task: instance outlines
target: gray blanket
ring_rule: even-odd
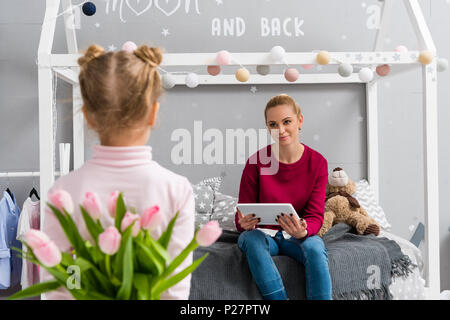
[[[328,232],[323,239],[328,252],[330,274],[332,281],[333,299],[392,299],[389,289],[392,276],[407,276],[414,266],[395,241],[370,235],[366,236],[357,235],[352,227],[345,224],[336,224]],[[210,247],[200,247],[194,251],[194,259],[201,257],[205,252],[209,252],[209,256],[192,274],[190,300],[258,300],[262,298],[250,272],[246,258],[237,245],[237,240],[240,234],[236,232],[224,231],[220,239]],[[305,289],[305,271],[302,264],[287,256],[274,256],[273,259],[283,280],[289,298],[295,300],[301,300],[306,298]]]

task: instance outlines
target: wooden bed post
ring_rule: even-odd
[[[424,157],[424,189],[425,197],[424,201],[425,213],[426,271],[426,279],[429,292],[430,299],[439,299],[440,289],[440,254],[439,250],[440,246],[439,229],[439,194],[438,171],[438,132],[437,127],[438,123],[437,102],[436,58],[431,64],[422,66],[423,96],[423,135]],[[419,4],[417,0],[404,0],[404,4],[406,8],[422,50],[426,50],[431,51],[436,57],[436,48]]]
[[[366,84],[366,115],[367,137],[367,164],[368,180],[373,191],[377,202],[379,202],[379,161],[378,116],[378,112],[377,97],[378,93],[376,80]]]
[[[84,162],[84,127],[83,116],[81,112],[82,101],[78,81],[72,83],[72,94],[73,102],[72,100],[73,116],[73,147],[74,163],[73,168],[76,169],[80,167]],[[72,4],[72,0],[62,0],[62,9],[65,13],[64,15],[67,49],[69,54],[78,54],[78,47],[76,33],[76,28],[73,17],[73,12],[71,12]],[[70,67],[77,80],[78,80],[79,67]]]
[[[436,64],[435,60],[431,65],[423,66],[423,90],[424,94],[423,109],[423,136],[424,158],[424,186],[425,198],[424,202],[425,208],[425,233],[426,255],[425,259],[426,265],[427,282],[430,292],[430,298],[435,299],[439,299],[440,289],[440,249],[439,226],[439,194],[438,171],[438,123],[437,100]],[[429,68],[432,68],[433,73],[429,72]]]
[[[47,193],[54,181],[54,162],[53,119],[53,98],[54,94],[53,89],[53,74],[51,62],[51,54],[56,23],[56,18],[60,4],[60,0],[46,0],[46,9],[40,39],[38,51],[38,79],[39,101],[39,148],[40,170],[40,182],[41,204],[41,227],[44,222],[45,203],[47,202]]]
[[[40,170],[40,192],[41,196],[40,219],[40,223],[41,229],[44,224],[45,212],[48,191],[54,182],[55,171],[54,164],[54,148],[55,142],[53,138],[53,100],[54,96],[53,87],[53,73],[51,63],[51,54],[56,23],[56,18],[60,4],[60,0],[46,0],[46,9],[40,39],[38,51],[38,63],[39,117],[39,148]],[[41,300],[46,300],[45,294],[41,294]],[[42,283],[42,272],[39,279]]]

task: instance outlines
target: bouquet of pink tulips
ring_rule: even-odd
[[[215,242],[223,232],[216,221],[211,221],[195,232],[194,238],[178,256],[171,259],[167,250],[178,214],[170,221],[167,228],[158,239],[153,239],[149,232],[160,224],[162,219],[158,206],[149,207],[140,215],[128,211],[121,193],[112,192],[108,205],[108,211],[114,219],[114,225],[104,229],[100,222],[101,212],[98,197],[95,193],[87,192],[80,208],[86,227],[94,242],[82,238],[71,215],[74,207],[70,196],[65,190],[58,190],[49,195],[48,206],[58,220],[74,250],[70,253],[61,252],[54,242],[44,233],[38,230],[29,230],[22,242],[27,248],[27,252],[17,249],[25,258],[40,266],[53,276],[54,280],[34,285],[13,295],[8,299],[22,299],[65,287],[75,299],[121,299],[158,300],[163,292],[183,279],[198,267],[208,254],[202,256],[177,274],[173,274],[175,270],[186,258],[194,250],[199,246],[208,246]],[[76,279],[80,285],[74,286],[72,273],[75,268],[80,271],[80,276]]]

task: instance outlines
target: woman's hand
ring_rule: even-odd
[[[290,235],[295,238],[300,239],[304,238],[307,234],[307,224],[305,220],[301,218],[299,219],[298,219],[292,215],[294,214],[287,215],[283,213],[279,214],[281,215],[277,215],[278,219],[275,220],[279,223],[283,230],[284,230]]]
[[[258,222],[260,222],[261,218],[255,216],[257,215],[253,214],[247,214],[245,217],[237,207],[238,216],[239,220],[238,221],[240,226],[245,230],[254,230]]]

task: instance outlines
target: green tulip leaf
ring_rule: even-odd
[[[62,286],[60,282],[53,280],[55,281],[50,281],[36,284],[18,292],[9,297],[8,300],[15,300],[38,296],[42,294],[43,293],[51,291],[56,290]]]

